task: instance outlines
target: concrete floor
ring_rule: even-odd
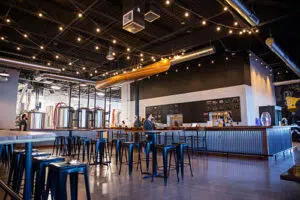
[[[164,186],[162,178],[156,178],[153,182],[149,179],[144,180],[140,172],[134,170],[131,177],[128,176],[127,166],[123,164],[122,173],[119,177],[114,159],[110,167],[104,166],[90,166],[89,174],[90,188],[92,199],[110,200],[144,199],[142,200],[165,199],[183,199],[236,200],[246,199],[253,200],[257,199],[268,200],[272,200],[276,199],[280,200],[287,199],[293,200],[300,199],[300,184],[288,181],[280,180],[280,174],[284,172],[296,163],[300,163],[300,146],[292,152],[279,155],[276,161],[274,157],[267,160],[259,160],[240,158],[232,158],[213,156],[193,156],[192,162],[194,177],[191,177],[188,165],[185,170],[185,180],[177,183],[175,171],[171,171],[168,185]],[[79,176],[79,200],[85,200],[85,191],[83,177]],[[5,180],[7,170],[2,167],[0,170],[0,177]],[[158,158],[161,162],[161,157]]]

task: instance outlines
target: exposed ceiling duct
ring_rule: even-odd
[[[187,61],[192,60],[209,55],[210,55],[215,53],[215,49],[214,46],[210,46],[205,48],[204,48],[194,52],[184,55],[176,56],[172,59],[170,60],[171,64],[172,65],[173,65]]]
[[[295,79],[297,80],[291,80],[278,82],[274,82],[273,85],[275,86],[288,85],[293,84],[300,83],[300,79]]]
[[[299,78],[300,76],[300,70],[298,66],[287,56],[275,42],[273,38],[267,38],[266,40],[266,44],[270,49],[273,52],[291,69]]]
[[[90,85],[94,85],[97,83],[94,81],[83,79],[76,78],[74,77],[64,76],[53,74],[43,73],[45,74],[41,74],[41,78],[46,79],[56,80],[60,81],[64,81],[74,83],[84,83]]]
[[[252,25],[250,26],[255,26],[259,25],[260,21],[259,20],[255,15],[255,14],[248,9],[243,3],[238,0],[226,0],[227,3],[238,13],[250,24]]]
[[[212,45],[208,47],[204,48],[194,52],[187,54],[183,56],[179,56],[173,57],[175,58],[171,60],[165,59],[162,60],[146,66],[140,69],[138,69],[125,73],[111,77],[107,79],[101,81],[97,81],[96,86],[97,89],[103,89],[122,83],[130,81],[142,79],[153,75],[167,71],[171,66],[180,63],[198,58],[213,54],[215,53],[215,49]]]
[[[0,57],[0,65],[3,65],[12,68],[23,69],[32,70],[37,71],[35,70],[49,72],[54,72],[58,73],[62,71],[61,70],[57,68],[49,67],[41,65],[25,62],[12,59]]]
[[[145,1],[143,0],[123,0],[123,29],[134,34],[139,32],[145,29],[144,10],[145,12]]]

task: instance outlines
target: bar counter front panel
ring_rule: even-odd
[[[275,127],[226,127],[222,128],[214,127],[210,127],[197,129],[193,128],[180,130],[161,130],[160,136],[158,138],[158,142],[162,144],[172,144],[172,142],[176,142],[183,141],[188,143],[189,147],[196,150],[203,146],[201,138],[206,135],[207,152],[215,152],[264,156],[271,156],[282,151],[292,148],[292,144],[290,131],[290,127]],[[138,131],[130,131],[130,129],[100,129],[96,130],[72,130],[72,136],[84,136],[88,138],[97,138],[99,131],[104,132],[104,137],[107,137],[109,142],[117,133],[122,134],[128,133],[129,137],[133,137],[134,132],[140,132]],[[50,130],[58,136],[69,136],[70,130]],[[46,142],[38,145],[52,145],[50,142]]]

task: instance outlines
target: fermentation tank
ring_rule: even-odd
[[[72,107],[64,106],[58,108],[56,122],[56,128],[62,128],[60,129],[67,128],[71,128],[71,126],[73,119],[73,114],[72,114],[74,111]]]
[[[28,115],[29,126],[29,130],[39,129],[43,129],[44,127],[45,114],[41,112],[29,112]]]
[[[95,125],[94,128],[104,128],[104,110],[102,109],[96,109],[94,112],[95,121]]]
[[[78,111],[78,128],[83,129],[89,128],[88,127],[88,116],[89,112],[90,112],[88,108],[80,108]]]

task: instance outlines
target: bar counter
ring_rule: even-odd
[[[268,127],[256,126],[236,126],[234,127],[188,127],[159,129],[155,131],[160,133],[158,139],[159,143],[166,144],[170,144],[173,142],[183,141],[189,144],[189,146],[193,151],[197,151],[206,145],[206,151],[209,152],[233,154],[238,154],[260,156],[266,157],[271,156],[288,149],[292,148],[292,144],[290,131],[291,127],[289,126],[272,126]],[[103,129],[90,129],[92,130],[85,129],[81,130],[75,129],[65,129],[55,130],[51,129],[42,131],[49,131],[54,132],[58,136],[69,136],[70,134],[74,136],[84,136],[90,138],[94,138],[98,137],[100,133],[107,137],[109,142],[113,138],[113,134],[128,134],[132,136],[135,133],[143,133],[148,132],[141,129],[131,128],[107,128]],[[52,145],[51,143],[45,143],[42,145]]]

